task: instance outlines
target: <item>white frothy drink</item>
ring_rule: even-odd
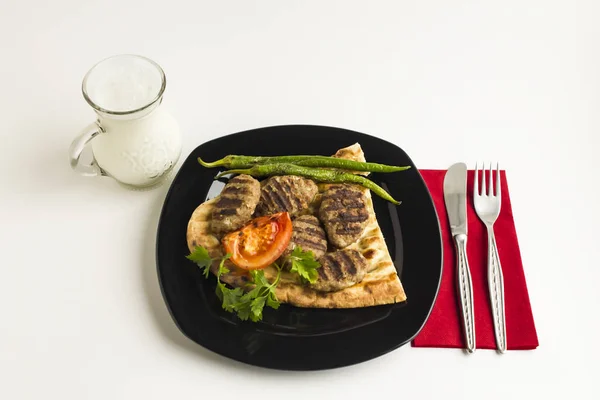
[[[96,66],[87,78],[88,90],[88,95],[93,102],[104,110],[119,112],[133,111],[141,108],[152,102],[160,94],[163,81],[160,71],[155,68],[150,64],[135,59],[124,65],[117,60]]]
[[[178,123],[161,105],[165,82],[164,74],[158,65],[142,57],[125,55],[108,59],[98,64],[89,72],[84,81],[84,92],[88,101],[96,110],[99,115],[99,124],[104,131],[91,142],[94,156],[102,169],[122,183],[137,187],[153,185],[172,169],[180,156],[181,141]]]

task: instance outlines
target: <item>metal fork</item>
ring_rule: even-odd
[[[500,353],[504,353],[507,348],[504,293],[504,283],[502,270],[495,238],[493,226],[499,214],[501,206],[501,183],[499,165],[497,162],[495,186],[493,176],[492,163],[490,163],[489,171],[488,186],[486,191],[486,174],[485,163],[482,164],[481,193],[479,191],[479,167],[477,162],[475,168],[474,191],[474,206],[478,216],[486,226],[488,234],[488,286],[491,303],[497,349]]]

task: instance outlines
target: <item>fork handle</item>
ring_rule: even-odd
[[[473,353],[476,348],[475,330],[474,307],[472,283],[471,275],[466,250],[467,236],[463,234],[457,234],[455,238],[457,250],[457,263],[458,267],[457,271],[458,289],[460,300],[461,310],[463,321],[463,325],[466,342],[466,348],[469,353]]]
[[[502,270],[494,232],[492,225],[487,225],[488,239],[488,283],[492,312],[497,349],[500,353],[504,353],[507,349],[506,327],[505,316],[504,287],[504,282]]]

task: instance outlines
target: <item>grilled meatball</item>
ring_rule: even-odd
[[[327,242],[325,232],[321,227],[318,219],[311,215],[305,215],[297,217],[293,220],[292,225],[293,226],[292,237],[286,249],[280,258],[285,259],[293,251],[296,246],[300,246],[303,251],[312,251],[315,259],[318,259],[326,253],[327,249]]]
[[[233,231],[241,227],[250,220],[259,200],[260,194],[260,183],[255,179],[248,175],[242,174],[230,179],[222,191],[213,209],[211,227],[214,234],[219,235]]]
[[[318,270],[319,275],[317,281],[312,286],[314,289],[325,292],[337,291],[351,286],[362,281],[367,272],[367,260],[356,250],[345,249],[326,254],[319,259],[321,266]]]
[[[317,193],[318,189],[316,184],[312,180],[297,176],[286,175],[284,176],[274,176],[268,179],[261,189],[260,198],[256,211],[256,216],[267,215],[287,211],[292,216],[297,215],[307,208]]]
[[[364,194],[358,187],[348,184],[342,184],[340,185],[332,185],[323,193],[322,200],[319,210],[319,216],[325,227],[330,243],[339,248],[343,248],[353,243],[359,239],[368,222],[369,216],[366,206],[366,199]]]

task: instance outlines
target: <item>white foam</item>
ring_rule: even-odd
[[[86,80],[85,89],[90,99],[98,106],[106,110],[123,112],[135,110],[143,107],[156,99],[162,86],[162,77],[159,69],[151,63],[143,59],[109,59],[98,65],[91,71]]]

